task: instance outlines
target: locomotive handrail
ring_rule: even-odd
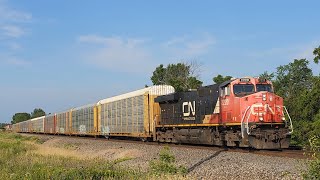
[[[290,121],[290,129],[291,131],[287,134],[292,134],[293,132],[293,127],[292,120],[288,112],[286,107],[284,106],[283,106],[287,114]]]
[[[244,124],[244,119],[246,115],[248,110],[250,110],[248,109],[252,107],[250,106],[248,106],[247,109],[246,109],[244,114],[241,120],[241,130],[242,138],[244,138],[244,127],[242,126],[244,126],[243,122]]]
[[[249,122],[248,122],[250,117],[252,113],[251,114],[251,109],[250,112],[247,118],[247,119],[246,123],[247,121],[246,126],[247,134],[250,135],[249,126]],[[254,108],[252,107],[252,105],[250,109]]]

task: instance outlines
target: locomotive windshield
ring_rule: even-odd
[[[254,85],[252,84],[237,84],[233,86],[233,91],[236,96],[242,96],[254,93],[255,92]]]
[[[257,91],[257,92],[262,91],[264,91],[273,92],[272,88],[270,84],[258,84],[256,85]]]

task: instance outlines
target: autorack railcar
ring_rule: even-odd
[[[43,133],[44,131],[44,120],[45,116],[41,116],[41,117],[34,118],[30,120],[31,124],[31,128],[30,131],[34,133]]]

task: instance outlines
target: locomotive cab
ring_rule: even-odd
[[[221,112],[220,123],[231,126],[236,125],[240,125],[241,139],[241,143],[244,147],[249,144],[258,149],[263,149],[286,148],[289,146],[290,135],[293,129],[291,120],[283,104],[283,100],[281,97],[274,94],[272,83],[266,79],[246,77],[244,78],[234,79],[221,84],[220,87],[220,106]]]

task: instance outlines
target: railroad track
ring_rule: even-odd
[[[289,149],[273,150],[259,150],[248,148],[223,147],[206,145],[183,144],[163,143],[146,141],[142,141],[137,139],[119,139],[115,138],[107,139],[102,137],[84,136],[80,136],[58,135],[36,134],[26,133],[22,133],[20,134],[31,135],[39,136],[54,137],[64,137],[69,138],[86,139],[90,139],[94,141],[109,142],[118,142],[122,143],[141,144],[148,145],[163,146],[167,146],[177,148],[184,148],[203,149],[221,152],[223,151],[228,152],[249,153],[270,156],[281,157],[285,157],[299,159],[307,159],[310,157],[306,155],[306,151],[303,150],[302,147],[296,146],[290,146]]]

